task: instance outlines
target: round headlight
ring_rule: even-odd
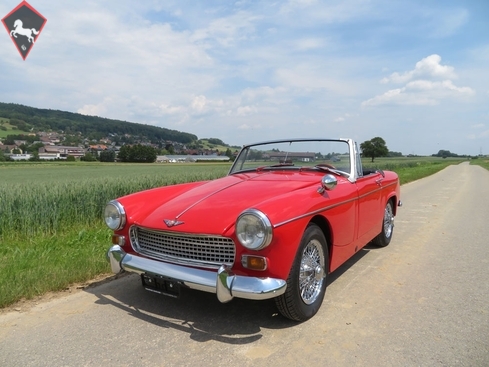
[[[117,230],[122,228],[125,224],[126,217],[124,207],[118,202],[114,200],[109,202],[105,208],[104,215],[105,222],[108,227],[113,230]]]
[[[239,241],[243,246],[251,250],[260,250],[268,246],[272,239],[272,227],[270,222],[266,215],[255,209],[248,209],[239,216],[236,223],[236,234]]]

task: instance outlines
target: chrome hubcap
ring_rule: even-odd
[[[301,261],[299,279],[299,286],[301,298],[305,304],[312,304],[318,297],[321,293],[322,287],[325,277],[325,261],[323,249],[320,242],[316,240],[311,240],[303,250]]]

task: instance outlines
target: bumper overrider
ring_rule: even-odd
[[[116,274],[125,271],[140,274],[148,273],[170,278],[178,282],[183,286],[188,288],[216,294],[219,301],[224,303],[231,301],[234,297],[255,300],[261,300],[273,298],[282,295],[285,291],[287,284],[285,280],[266,277],[265,278],[242,276],[233,274],[230,268],[226,266],[221,266],[217,272],[192,268],[174,264],[166,263],[127,253],[118,245],[114,245],[107,251],[107,258],[110,263],[112,271]]]

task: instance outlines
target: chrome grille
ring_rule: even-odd
[[[150,230],[134,226],[130,230],[130,239],[132,246],[136,252],[146,256],[174,263],[209,268],[218,268],[222,265],[226,265],[233,266],[235,258],[235,245],[232,239],[226,237],[186,234]]]

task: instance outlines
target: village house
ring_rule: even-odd
[[[102,144],[98,144],[94,145],[90,145],[86,151],[94,155],[99,156],[102,151],[106,151],[108,148],[106,145]]]
[[[32,155],[30,154],[11,154],[10,157],[10,159],[15,161],[24,160],[28,160],[32,158]]]
[[[74,156],[75,158],[79,158],[85,156],[85,149],[81,147],[67,146],[53,146],[50,145],[39,148],[38,155],[39,153],[39,159],[51,160],[58,159],[65,159],[69,156]]]
[[[4,153],[11,154],[16,150],[21,154],[24,153],[17,144],[11,145],[3,145],[0,141],[0,151]]]

